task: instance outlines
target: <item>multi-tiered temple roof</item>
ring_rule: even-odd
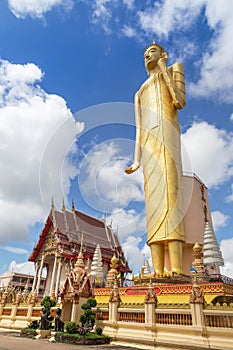
[[[112,257],[114,253],[119,259],[119,272],[130,272],[128,265],[123,253],[117,232],[114,232],[111,226],[106,224],[105,220],[99,220],[75,209],[74,205],[72,205],[72,210],[68,210],[64,205],[61,211],[55,209],[54,205],[52,204],[50,212],[38,241],[34,247],[33,251],[28,260],[34,262],[37,260],[38,255],[44,247],[49,245],[45,245],[45,241],[49,238],[52,246],[56,245],[59,256],[76,260],[80,250],[81,242],[82,241],[84,259],[92,258],[97,244],[100,245],[102,256],[102,260],[110,263]]]

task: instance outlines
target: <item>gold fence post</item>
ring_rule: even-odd
[[[117,281],[115,280],[112,291],[111,291],[109,299],[109,321],[113,322],[117,322],[118,320],[118,308],[121,302],[121,298],[120,297],[118,288]]]
[[[190,303],[192,320],[192,324],[193,326],[197,326],[204,327],[205,325],[205,323],[203,311],[203,307],[205,303],[204,295],[203,294],[196,280],[194,280],[191,294],[190,295]]]
[[[151,325],[155,325],[156,321],[156,311],[158,300],[153,286],[151,280],[150,281],[149,286],[144,300],[145,306],[145,324]]]

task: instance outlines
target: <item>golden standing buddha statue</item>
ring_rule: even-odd
[[[146,206],[146,212],[148,239],[147,243],[150,247],[154,269],[157,275],[162,275],[164,271],[165,248],[167,247],[169,255],[170,265],[170,271],[180,273],[182,270],[182,247],[185,240],[183,218],[181,187],[182,173],[180,139],[180,129],[177,110],[183,108],[186,102],[184,76],[184,72],[182,63],[178,62],[169,67],[166,66],[167,56],[166,52],[160,45],[153,43],[145,50],[144,57],[145,66],[149,76],[135,95],[136,142],[135,146],[134,163],[124,171],[129,174],[132,173],[138,169],[142,160],[143,171],[144,175],[144,186]]]

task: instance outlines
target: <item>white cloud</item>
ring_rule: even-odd
[[[18,18],[24,18],[27,16],[29,16],[33,18],[42,18],[44,14],[48,12],[53,8],[56,6],[61,6],[66,10],[70,10],[73,6],[73,0],[19,0],[21,1],[15,0],[8,0],[8,4],[10,9],[14,15]]]
[[[130,17],[131,12],[127,14],[130,18],[127,24],[122,24],[123,29],[122,33],[126,36],[137,40],[141,40],[142,36],[150,39],[154,36],[160,40],[177,40],[178,50],[172,49],[177,52],[174,58],[184,60],[197,52],[199,43],[189,42],[184,37],[176,39],[176,33],[180,31],[184,33],[190,30],[197,19],[201,20],[204,24],[206,21],[212,35],[206,45],[201,57],[196,63],[199,69],[199,76],[196,81],[189,84],[188,89],[192,96],[197,97],[213,98],[216,100],[233,103],[233,63],[232,59],[233,53],[233,46],[229,44],[231,40],[233,29],[233,23],[232,19],[233,13],[232,0],[221,1],[217,0],[185,0],[166,0],[159,2],[154,2],[154,5],[143,10],[138,10],[139,7],[134,6],[133,17]],[[135,36],[136,32],[141,34]],[[172,52],[170,56],[174,56]]]
[[[127,37],[130,38],[136,37],[137,36],[137,32],[136,29],[130,26],[124,25],[126,26],[123,26],[122,30],[122,34]]]
[[[232,252],[233,242],[233,236],[232,238],[226,239],[221,241],[220,246],[223,256],[225,265],[224,266],[220,268],[222,274],[227,276],[233,278],[233,256]]]
[[[123,249],[126,257],[128,261],[130,267],[133,267],[133,271],[134,273],[138,273],[140,272],[144,262],[144,259],[148,259],[152,271],[152,266],[150,250],[149,246],[145,244],[141,250],[139,247],[140,242],[141,243],[142,239],[140,238],[136,238],[133,236],[129,236],[126,241],[122,246]]]
[[[34,264],[31,262],[16,263],[16,261],[12,261],[9,266],[8,269],[8,271],[16,272],[20,273],[25,274],[35,275],[35,271]]]
[[[136,212],[136,210],[132,209],[127,210],[121,209],[115,209],[110,216],[107,217],[107,221],[108,223],[112,222],[112,225],[114,229],[118,229],[121,240],[123,242],[130,236],[134,235],[136,237],[143,235],[146,231],[146,225],[145,214],[144,210],[140,213]]]
[[[20,254],[23,255],[27,254],[28,256],[29,252],[28,251],[22,248],[15,247],[11,246],[0,246],[0,249],[16,254]]]
[[[81,163],[79,171],[79,186],[82,192],[82,196],[91,207],[103,212],[111,213],[115,208],[124,208],[132,201],[136,201],[140,202],[144,201],[143,178],[142,172],[139,170],[130,176],[125,174],[124,170],[130,157],[124,154],[123,152],[128,151],[129,144],[133,142],[129,140],[124,140],[124,151],[120,146],[116,140],[112,139],[111,141],[107,141],[92,148]]]
[[[12,64],[7,61],[0,61],[0,83],[1,87],[0,96],[0,167],[4,170],[0,174],[0,210],[2,214],[0,224],[0,244],[14,239],[23,241],[27,238],[29,226],[33,226],[38,221],[44,220],[45,212],[41,200],[41,194],[46,193],[47,197],[43,198],[48,210],[48,201],[50,202],[52,194],[58,193],[58,197],[61,203],[63,195],[67,194],[70,177],[74,177],[77,173],[69,160],[64,161],[68,147],[74,143],[77,133],[84,127],[79,123],[75,124],[73,117],[63,98],[56,95],[48,94],[37,84],[42,78],[43,74],[37,66],[31,63],[23,65]],[[66,185],[59,193],[61,182]],[[42,185],[39,186],[39,179]],[[53,148],[49,147],[52,143]]]
[[[218,211],[211,212],[211,213],[214,229],[217,231],[219,228],[227,226],[228,222],[230,217],[217,210]]]
[[[109,25],[109,23],[112,17],[112,9],[113,3],[116,1],[106,0],[95,0],[92,4],[93,11],[92,16],[92,22],[96,24],[97,23],[101,23],[102,26],[105,32],[105,34],[111,34],[111,29]]]
[[[12,64],[5,60],[1,60],[0,63],[0,107],[6,107],[16,105],[19,103],[19,100],[24,101],[34,96],[35,94],[35,89],[38,90],[40,89],[34,85],[41,80],[43,75],[42,71],[35,65],[31,63],[28,63],[24,65],[16,64]],[[39,93],[42,94],[42,91]]]
[[[233,185],[232,183],[231,188],[232,193],[226,197],[226,201],[229,202],[233,202]]]
[[[232,4],[231,0],[227,0],[220,2],[217,0],[206,1],[206,10],[205,14],[210,27],[214,32],[209,46],[204,54],[200,63],[200,77],[198,82],[190,85],[190,92],[195,96],[214,97],[221,101],[233,103],[233,64],[232,60],[233,50],[233,46],[228,44],[231,42],[233,28],[233,24],[232,20],[233,12]]]
[[[132,10],[134,8],[135,2],[134,0],[123,0],[123,4],[129,9]]]
[[[196,53],[199,49],[196,43],[195,42],[191,42],[187,40],[186,41],[185,37],[183,41],[179,43],[179,51],[176,51],[175,56],[171,51],[171,55],[169,52],[169,58],[171,58],[171,61],[180,61],[182,62],[191,57]]]
[[[167,38],[170,33],[174,31],[183,30],[191,26],[194,21],[200,13],[202,7],[205,2],[204,0],[198,0],[194,1],[190,0],[186,0],[185,2],[182,0],[172,1],[174,0],[164,0],[162,3],[155,2],[153,8],[148,8],[144,11],[139,11],[138,13],[140,26],[145,32],[151,36],[152,33],[155,33],[159,38],[163,37]]]
[[[192,96],[199,97],[201,96],[214,98],[220,101],[233,102],[233,64],[232,60],[233,52],[233,46],[230,45],[233,28],[232,15],[233,17],[233,9],[231,0],[226,0],[221,2],[218,0],[204,0],[194,1],[190,0],[182,1],[165,0],[161,2],[155,2],[154,7],[138,12],[139,22],[142,31],[149,37],[154,34],[160,39],[164,38],[167,39],[171,35],[180,30],[184,31],[189,30],[194,22],[200,15],[203,8],[206,10],[202,15],[207,21],[208,26],[213,33],[199,62],[197,62],[200,72],[198,81],[189,85],[189,90]],[[184,59],[188,55],[196,51],[195,45],[192,50],[180,55]],[[183,51],[182,48],[179,43],[179,50]]]
[[[17,263],[17,262],[13,260],[9,265],[6,271],[10,271],[28,275],[35,276],[35,268],[34,263],[26,261],[26,262]],[[42,271],[42,277],[46,278],[47,272],[46,268],[44,267]]]
[[[192,169],[187,168],[187,164],[184,162],[183,166],[185,171],[194,171],[208,187],[218,186],[228,180],[233,175],[233,138],[231,133],[224,130],[221,130],[216,127],[205,122],[195,122],[182,136],[182,141],[189,156],[191,163]]]

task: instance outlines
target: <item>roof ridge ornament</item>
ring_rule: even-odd
[[[54,209],[55,208],[54,203],[54,197],[52,195],[51,200],[51,209]]]
[[[63,196],[62,205],[62,211],[65,212],[65,210],[66,210],[64,197]]]
[[[75,210],[74,199],[72,197],[72,211],[75,212]]]

